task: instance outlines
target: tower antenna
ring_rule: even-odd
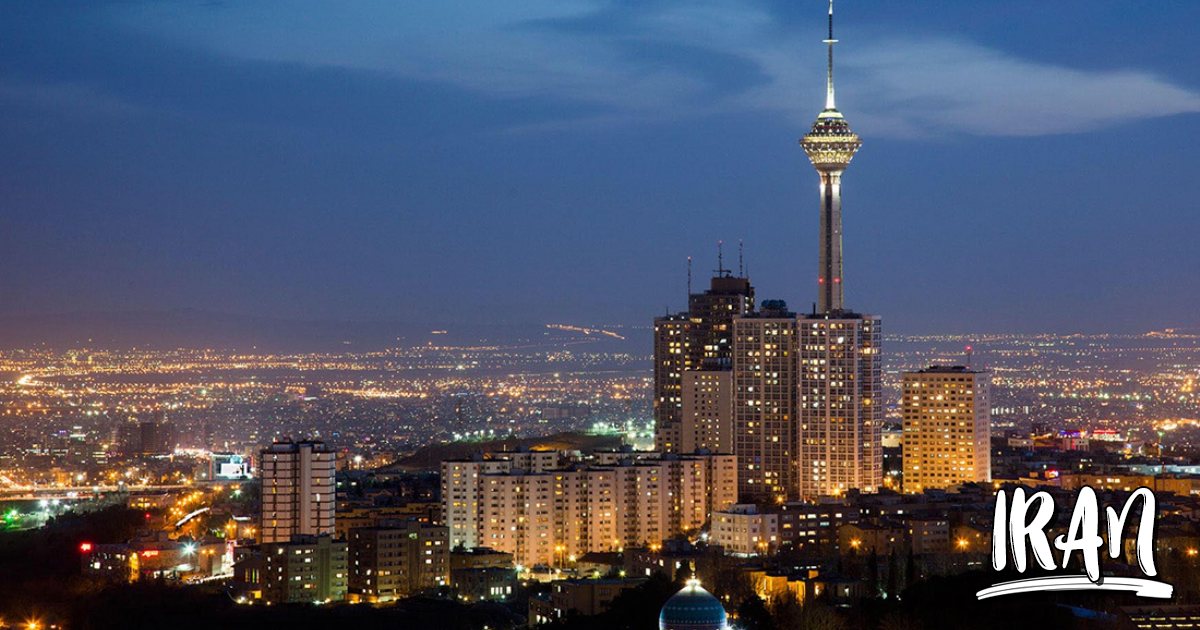
[[[725,269],[723,265],[723,240],[718,240],[718,269],[716,270],[717,276],[724,277],[729,270]]]
[[[834,38],[833,27],[833,0],[829,0],[828,21],[828,32],[827,39],[823,41],[828,45],[827,78],[827,96],[825,110],[836,110],[834,85],[833,64],[833,51],[834,45],[838,40]]]
[[[738,273],[739,277],[743,278],[745,277],[744,258],[744,241],[739,238],[738,263],[739,264]]]

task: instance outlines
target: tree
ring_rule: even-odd
[[[870,594],[873,598],[878,596],[880,584],[879,558],[876,549],[873,547],[867,561],[867,575],[866,579]]]
[[[915,584],[917,580],[917,571],[915,559],[915,556],[911,547],[909,547],[906,558],[905,573],[905,580],[904,587],[906,590],[912,588]]]
[[[738,626],[744,630],[775,630],[771,614],[762,599],[756,595],[752,595],[743,600],[737,610]]]
[[[828,630],[842,630],[847,627],[844,621],[830,606],[820,602],[812,601],[803,604],[788,591],[777,599],[771,609],[774,627],[779,629]]]
[[[885,598],[893,600],[897,598],[899,594],[899,569],[897,555],[894,551],[889,554],[888,561],[886,583],[884,595]]]

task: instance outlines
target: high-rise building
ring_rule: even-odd
[[[737,456],[739,500],[781,502],[796,495],[795,483],[797,396],[797,317],[780,301],[765,301],[758,313],[734,319],[733,395],[734,411],[734,452]]]
[[[449,529],[450,548],[474,548],[483,545],[478,539],[481,515],[480,506],[481,475],[506,472],[512,469],[512,462],[508,460],[496,459],[471,458],[443,461],[441,465],[442,507],[442,521]]]
[[[865,492],[876,492],[882,485],[883,458],[882,449],[882,390],[879,348],[881,335],[879,318],[841,311],[826,316],[812,315],[802,318],[799,323],[799,465],[798,470],[799,496],[806,499],[839,495],[853,489]]]
[[[819,176],[820,222],[817,286],[818,298],[814,312],[799,320],[798,431],[797,491],[801,498],[840,494],[852,489],[874,493],[882,484],[880,353],[880,321],[878,317],[856,313],[845,308],[842,241],[841,176],[862,144],[836,106],[833,73],[833,6],[831,0],[828,19],[828,52],[826,103],[809,133],[799,141]]]
[[[481,515],[479,499],[481,475],[507,472],[513,470],[529,472],[539,472],[558,469],[561,458],[559,451],[529,451],[501,451],[475,457],[442,461],[441,465],[442,523],[449,527],[450,548],[463,547],[469,549],[481,546],[482,542],[477,539]]]
[[[904,373],[902,381],[903,451],[903,488],[905,492],[918,493],[928,489],[945,489],[972,482],[990,482],[990,373],[961,366],[932,366],[926,369]]]
[[[348,537],[349,553],[349,590],[367,602],[386,602],[449,584],[449,545],[447,528],[414,521],[405,521],[376,527],[356,528],[351,530]]]
[[[684,373],[697,370],[729,370],[731,365],[733,336],[732,320],[753,310],[754,290],[747,277],[733,275],[719,263],[717,273],[710,281],[710,289],[689,295],[688,311],[656,318],[654,329],[654,412],[656,423],[656,450],[667,452],[689,452],[681,446],[685,441],[696,442],[695,436],[683,437]]]
[[[117,429],[118,439],[122,452],[128,455],[164,455],[172,453],[176,446],[176,436],[173,424],[160,416],[152,419],[132,419],[119,425]],[[63,452],[64,458],[67,453]]]
[[[288,542],[294,536],[332,536],[335,532],[335,481],[336,452],[321,441],[306,440],[298,442],[287,441],[275,443],[260,452],[259,468],[261,481],[260,543]]]
[[[734,449],[733,440],[733,371],[726,369],[702,369],[685,371],[682,380],[682,411],[680,423],[679,452],[690,453],[702,450],[717,453],[732,453]]]

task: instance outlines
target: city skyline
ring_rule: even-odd
[[[715,3],[708,8],[736,27],[709,42],[697,35],[702,11],[670,2],[639,10],[588,4],[470,12],[425,8],[421,24],[455,25],[493,56],[462,58],[406,28],[405,13],[348,14],[300,47],[311,29],[280,9],[184,5],[8,6],[0,94],[5,147],[0,153],[6,199],[0,263],[9,269],[0,317],[36,317],[44,313],[149,312],[186,308],[288,320],[528,323],[539,320],[635,325],[685,301],[685,256],[706,270],[719,239],[745,242],[747,268],[763,299],[781,298],[805,312],[815,251],[807,167],[793,144],[821,97],[819,69],[806,62],[823,34],[822,1],[810,7]],[[964,7],[912,13],[872,2],[848,2],[840,71],[857,132],[871,135],[871,152],[851,172],[847,302],[888,315],[890,332],[1129,331],[1196,324],[1195,251],[1190,244],[1193,148],[1186,141],[1200,105],[1187,37],[1171,36],[1197,9],[1172,5],[1134,14],[1120,5],[1016,5],[964,17]],[[547,50],[580,67],[576,83],[545,67]],[[1148,41],[1128,34],[1133,17],[1163,35]],[[396,29],[372,48],[349,35]],[[1129,185],[1131,164],[1145,164],[1138,187]],[[951,258],[971,261],[957,271],[944,265]]]
[[[120,627],[735,630],[1009,627],[1170,628],[1200,620],[1200,292],[1195,291],[1195,150],[1186,140],[1200,118],[1200,75],[1186,60],[1195,43],[1162,43],[1200,8],[1170,6],[1149,17],[1128,3],[905,8],[877,0],[836,1],[714,0],[387,3],[70,1],[0,5],[0,138],[0,294],[0,628],[35,630]],[[708,240],[715,269],[689,249]]]

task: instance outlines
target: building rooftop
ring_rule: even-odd
[[[984,370],[975,370],[970,367],[961,365],[932,365],[928,367],[919,370],[915,373],[926,374],[935,374],[939,373],[952,374],[975,374],[982,373]]]

